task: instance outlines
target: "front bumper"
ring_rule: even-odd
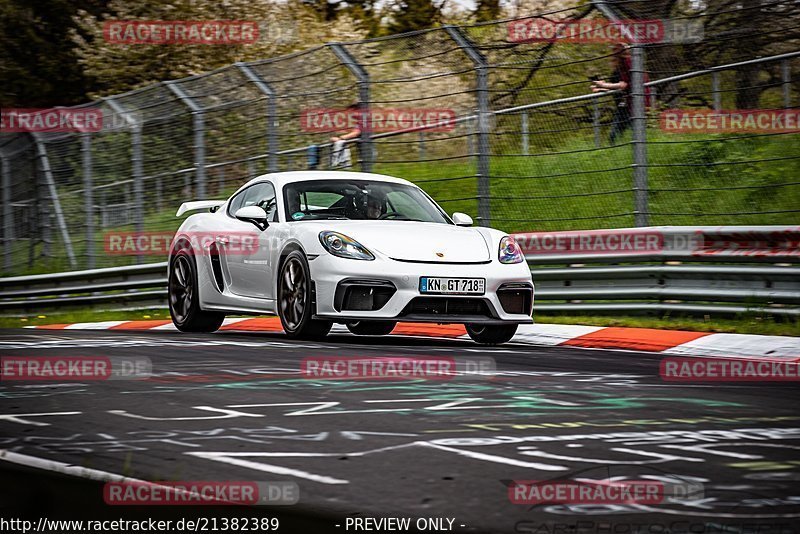
[[[315,287],[316,317],[341,322],[356,320],[383,320],[446,323],[530,324],[534,289],[529,268],[526,263],[504,265],[496,261],[480,264],[413,263],[381,258],[371,261],[363,261],[338,258],[328,254],[322,254],[308,262]],[[444,277],[485,278],[485,295],[433,295],[419,293],[419,280],[421,276]]]

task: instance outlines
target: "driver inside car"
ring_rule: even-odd
[[[367,196],[367,200],[366,219],[379,219],[384,212],[382,199],[372,193]]]

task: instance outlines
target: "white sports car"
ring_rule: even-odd
[[[470,227],[473,219],[459,212],[450,217],[423,190],[406,180],[382,175],[353,172],[304,171],[267,174],[249,181],[227,200],[188,202],[179,207],[178,217],[189,211],[209,210],[189,216],[180,227],[171,246],[168,272],[170,313],[177,328],[186,332],[210,332],[219,329],[226,314],[278,314],[287,336],[313,338],[327,335],[333,323],[344,323],[352,333],[364,335],[388,335],[398,322],[464,323],[471,338],[479,343],[494,344],[510,341],[519,324],[531,323],[534,288],[522,251],[511,236],[490,228]]]

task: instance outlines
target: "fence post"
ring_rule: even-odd
[[[2,186],[3,226],[4,248],[4,259],[3,264],[5,272],[11,272],[12,247],[14,242],[13,229],[13,215],[11,203],[12,202],[11,187],[11,175],[9,159],[5,157],[0,157],[0,175]]]
[[[109,106],[116,113],[129,125],[131,133],[131,162],[133,186],[134,210],[134,219],[135,231],[141,235],[144,231],[144,209],[143,186],[143,165],[141,134],[142,134],[140,121],[135,120],[127,110],[111,96],[103,99]],[[136,263],[140,263],[144,260],[141,254],[137,254],[136,259]]]
[[[246,63],[236,63],[235,65],[240,69],[247,79],[253,83],[267,98],[267,138],[268,172],[278,172],[278,167],[277,153],[278,149],[276,126],[276,94],[269,84],[258,74],[251,69]],[[249,177],[253,177],[252,171]]]
[[[490,175],[489,116],[490,112],[488,86],[488,64],[486,59],[462,31],[457,27],[448,25],[443,27],[444,31],[450,36],[465,53],[473,63],[476,73],[476,86],[478,106],[478,222],[483,226],[490,226],[491,213],[490,198]]]
[[[722,109],[721,98],[722,96],[720,90],[719,71],[713,71],[711,77],[712,91],[713,107],[714,111],[719,111]]]
[[[646,96],[644,84],[645,76],[645,52],[643,46],[635,44],[632,48],[631,67],[632,103],[633,148],[634,170],[634,222],[637,227],[649,226],[648,192],[647,142],[646,125],[646,108],[645,104]]]
[[[788,60],[783,60],[781,63],[782,81],[783,102],[783,106],[786,110],[791,107],[791,77],[790,64]]]
[[[59,228],[69,262],[71,267],[76,268],[76,262],[72,245],[59,198],[46,149],[39,133],[32,133],[36,147],[37,157],[48,191],[57,223]],[[45,241],[45,248],[49,244]]]
[[[340,43],[328,43],[327,45],[339,60],[357,79],[359,88],[359,100],[361,116],[361,143],[359,149],[359,154],[361,158],[361,167],[363,172],[370,172],[372,169],[374,156],[371,130],[372,124],[370,110],[370,81],[368,72],[357,61]]]
[[[85,252],[86,256],[86,269],[93,269],[95,265],[94,230],[93,168],[92,155],[91,133],[86,132],[81,135],[82,168],[83,174],[84,206],[85,222],[86,244]]]
[[[645,104],[646,96],[644,84],[645,76],[645,54],[644,47],[640,44],[632,44],[631,49],[631,83],[632,111],[631,115],[633,132],[634,218],[635,226],[640,227],[649,225],[648,192],[648,181]],[[591,0],[592,4],[606,17],[613,22],[620,22],[621,19],[614,10],[605,0]]]
[[[131,177],[133,180],[133,223],[137,233],[141,235],[144,231],[144,190],[142,164],[142,125],[136,120],[131,115],[123,106],[112,97],[107,97],[104,100],[114,112],[119,114],[131,128]],[[136,263],[142,263],[144,257],[140,254],[136,254]]]
[[[425,135],[424,131],[420,131],[418,135],[419,158],[420,160],[424,160],[426,156]]]
[[[205,162],[206,158],[205,135],[205,116],[204,109],[178,85],[176,81],[168,81],[164,84],[175,94],[178,99],[188,107],[192,114],[193,119],[195,174],[196,191],[194,196],[198,199],[204,199],[206,196],[206,169]]]
[[[521,115],[521,134],[522,152],[525,156],[529,154],[529,130],[528,113],[524,111]]]

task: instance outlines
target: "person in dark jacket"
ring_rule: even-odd
[[[629,51],[627,46],[623,44],[616,44],[613,49],[612,62],[615,69],[608,81],[599,79],[592,82],[592,92],[605,92],[619,90],[623,92],[614,94],[615,110],[613,117],[609,137],[610,144],[615,144],[616,139],[631,126],[631,111],[632,107],[631,86],[631,60]]]

